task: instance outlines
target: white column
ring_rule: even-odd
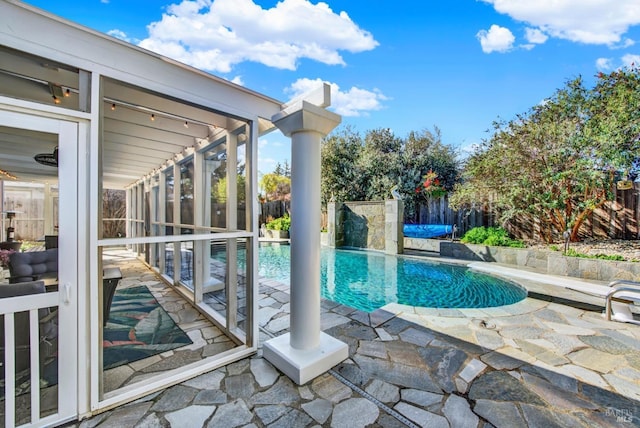
[[[321,139],[340,123],[340,116],[315,105],[303,101],[273,117],[273,122],[284,134],[292,138],[291,187],[291,210],[292,224],[290,234],[291,238],[290,333],[278,337],[265,342],[263,349],[263,356],[297,383],[302,384],[318,376],[348,357],[348,348],[346,344],[320,331],[320,155]]]

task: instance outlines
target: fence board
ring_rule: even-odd
[[[633,188],[628,190],[616,190],[615,202],[610,202],[595,210],[586,220],[580,230],[579,235],[581,239],[590,238],[602,238],[633,240],[640,239],[640,182],[635,182]],[[455,211],[448,206],[447,196],[426,201],[417,208],[419,223],[424,224],[457,224],[460,236],[473,227],[486,226],[496,226],[493,215],[490,209],[490,204],[485,207],[473,205],[471,208]],[[541,235],[550,233],[541,229],[540,222],[536,219],[519,219],[512,221],[506,226],[510,233],[516,237],[524,239],[540,240]],[[551,234],[559,241],[562,231],[552,230]],[[405,218],[405,223],[414,223],[413,218]]]

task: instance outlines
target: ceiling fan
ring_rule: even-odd
[[[55,147],[52,153],[44,153],[36,154],[33,158],[39,163],[48,166],[54,167],[58,167],[58,147]]]

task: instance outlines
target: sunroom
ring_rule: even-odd
[[[2,415],[6,426],[20,425],[33,426],[54,425],[119,405],[254,353],[257,348],[257,166],[257,138],[275,128],[271,117],[285,117],[296,108],[208,74],[64,20],[16,1],[0,2],[0,184],[3,218],[0,246],[35,259],[46,256],[50,277],[18,278],[12,271],[0,302],[5,338],[2,347]],[[134,331],[163,331],[167,341],[144,343],[143,337],[119,336],[111,330],[145,320],[145,325]],[[38,189],[38,215],[31,214],[34,202],[16,204],[15,188]],[[109,353],[124,341],[143,346],[129,358],[130,349],[115,354]],[[141,316],[135,305],[141,301],[154,307]],[[43,333],[44,319],[54,324],[52,336]]]

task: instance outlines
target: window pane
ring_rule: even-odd
[[[246,195],[247,186],[246,183],[246,144],[244,143],[238,142],[237,153],[237,158],[238,162],[237,167],[237,230],[247,230]]]
[[[180,223],[192,225],[194,224],[194,217],[193,213],[194,203],[194,190],[193,186],[194,166],[193,160],[192,159],[185,162],[180,165],[180,215],[181,213]],[[182,234],[188,234],[193,233],[193,229],[182,229]]]
[[[173,171],[174,170],[170,169],[165,172],[166,179],[165,188],[165,223],[173,223],[174,189],[174,176]],[[169,226],[166,226],[166,235],[173,235],[173,227]]]
[[[205,210],[209,209],[210,227],[226,228],[227,187],[227,181],[226,177],[227,167],[227,160],[226,145],[220,144],[205,153],[205,167],[207,184],[209,188],[210,198],[210,207],[205,207]],[[205,212],[205,220],[207,216]]]

